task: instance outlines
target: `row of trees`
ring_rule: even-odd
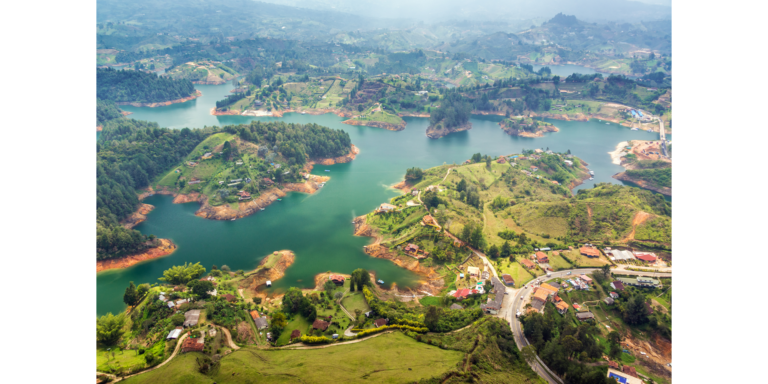
[[[108,69],[97,69],[97,98],[111,100],[117,102],[163,102],[191,96],[196,90],[190,80],[175,80],[168,77],[137,71]]]

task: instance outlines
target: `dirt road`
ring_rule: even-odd
[[[174,351],[170,357],[163,362],[158,365],[146,370],[127,376],[121,378],[117,378],[114,382],[117,382],[135,376],[148,372],[152,371],[159,368],[163,366],[172,360],[176,356],[180,349],[184,339],[190,334],[188,332],[180,337],[177,341],[176,347],[175,347]],[[97,373],[105,374],[114,377],[116,376],[104,373],[98,372]]]

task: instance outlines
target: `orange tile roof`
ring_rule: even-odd
[[[546,283],[545,283],[538,287],[552,292],[553,294],[558,292],[558,289]]]
[[[569,306],[565,301],[561,301],[556,304],[556,308],[560,310],[569,308]]]
[[[580,249],[580,253],[584,255],[596,257],[599,257],[600,254],[598,249],[590,247],[581,247]]]
[[[526,267],[530,268],[534,267],[534,265],[531,261],[526,259],[524,259],[520,260],[521,265],[522,264]]]
[[[250,314],[254,320],[260,317],[260,316],[257,310],[254,310],[250,312]]]
[[[534,295],[534,299],[538,299],[541,301],[546,302],[548,297],[550,293],[546,290],[542,289],[538,289]]]

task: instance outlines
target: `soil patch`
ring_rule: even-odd
[[[115,259],[103,260],[97,260],[97,273],[108,270],[113,269],[127,268],[140,262],[157,258],[169,255],[175,251],[177,247],[171,240],[165,239],[159,239],[159,245],[155,247],[146,250],[138,254],[130,255]]]
[[[451,133],[459,132],[469,130],[473,127],[471,121],[464,124],[456,127],[448,128],[443,127],[441,128],[437,128],[431,125],[427,128],[426,132],[426,136],[430,138],[435,139],[443,137]]]
[[[146,215],[150,212],[155,208],[153,205],[140,203],[137,211],[132,214],[121,222],[124,228],[131,229],[140,223],[146,220]]]

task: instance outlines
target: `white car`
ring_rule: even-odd
[[[572,272],[570,271],[566,273],[568,274],[566,275],[571,275]]]

